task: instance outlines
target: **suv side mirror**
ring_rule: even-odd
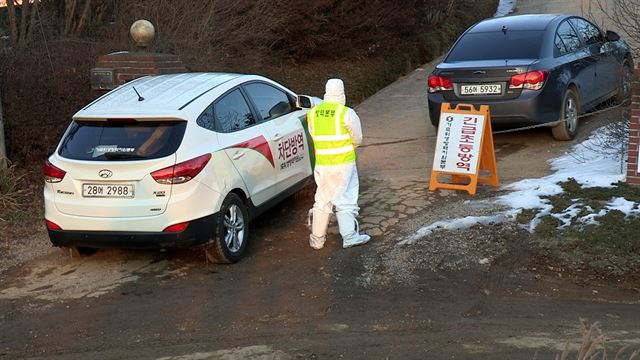
[[[619,34],[613,31],[607,30],[606,33],[606,40],[610,42],[614,42],[620,40],[620,38]]]
[[[311,97],[310,96],[302,95],[297,95],[296,98],[296,107],[299,108],[304,108],[309,109],[313,107],[314,103]]]

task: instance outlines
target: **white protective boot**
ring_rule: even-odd
[[[366,234],[359,234],[359,228],[358,223],[355,217],[355,213],[350,211],[342,211],[336,213],[336,217],[338,222],[340,232],[343,239],[343,248],[349,248],[354,246],[361,245],[366,243],[370,240],[370,236]]]
[[[309,242],[309,244],[312,248],[317,250],[322,249],[326,240],[326,234],[330,219],[330,214],[314,208],[309,211],[309,215],[311,218],[311,232]]]

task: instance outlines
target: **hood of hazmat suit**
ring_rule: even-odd
[[[329,79],[326,84],[325,88],[324,101],[327,102],[332,102],[339,103],[345,106],[346,102],[346,98],[344,88],[344,82],[340,79]]]

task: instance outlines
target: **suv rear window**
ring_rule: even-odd
[[[446,62],[470,61],[475,60],[501,60],[524,59],[533,59],[538,58],[541,52],[541,46],[544,35],[544,31],[506,31],[506,33],[498,32],[469,33],[464,35],[450,52],[445,61]]]
[[[102,161],[119,161],[152,159],[165,157],[175,153],[181,143],[186,127],[187,121],[73,121],[68,132],[63,140],[58,154],[67,159]]]

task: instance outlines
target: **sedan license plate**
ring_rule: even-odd
[[[126,184],[122,185],[92,184],[83,184],[82,191],[82,197],[103,198],[134,198],[134,185]]]
[[[487,94],[491,95],[500,94],[502,93],[502,88],[501,84],[475,84],[473,85],[461,85],[460,90],[462,95],[483,95]]]

